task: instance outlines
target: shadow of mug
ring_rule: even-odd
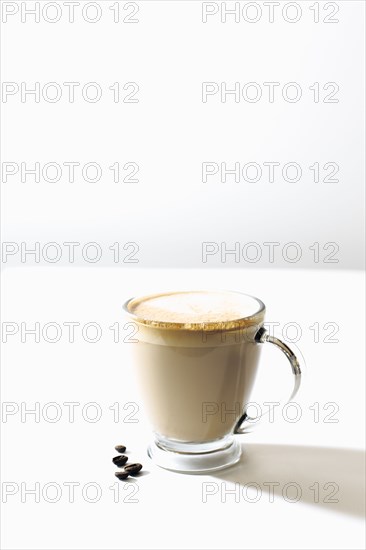
[[[243,444],[241,459],[237,464],[226,470],[219,471],[213,476],[222,480],[238,483],[242,486],[250,484],[269,494],[275,500],[279,498],[286,498],[289,502],[298,500],[307,504],[321,507],[327,510],[355,516],[365,516],[365,454],[362,450],[303,446],[256,444]]]

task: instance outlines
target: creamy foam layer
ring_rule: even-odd
[[[154,324],[181,324],[185,326],[219,323],[233,322],[256,315],[264,307],[261,302],[253,297],[241,293],[226,291],[190,291],[188,292],[178,292],[155,295],[134,299],[128,303],[128,311],[133,314],[139,319]]]

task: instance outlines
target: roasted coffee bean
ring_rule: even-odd
[[[139,463],[133,463],[135,464],[130,464],[126,466],[125,465],[124,471],[128,472],[129,475],[135,475],[140,472],[141,468],[142,470],[142,465]]]
[[[116,474],[115,475],[118,479],[123,480],[127,479],[129,477],[129,473],[125,471],[118,471],[114,473]]]
[[[115,448],[115,450],[119,453],[123,454],[126,450],[126,446],[120,445],[116,445]]]
[[[115,465],[119,467],[123,467],[126,463],[128,461],[128,457],[124,455],[119,455],[115,457],[112,460]]]

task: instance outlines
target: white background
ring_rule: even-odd
[[[13,415],[2,415],[2,481],[20,489],[3,501],[2,546],[6,549],[229,548],[363,549],[364,416],[363,291],[364,2],[297,2],[295,7],[276,6],[272,24],[264,1],[254,4],[262,15],[256,24],[230,16],[222,23],[219,3],[210,3],[219,12],[202,22],[202,2],[137,1],[136,24],[121,21],[134,7],[120,1],[120,23],[113,23],[112,1],[96,2],[102,16],[96,24],[86,21],[82,11],[88,2],[81,0],[71,24],[65,2],[53,2],[45,17],[61,16],[57,23],[46,22],[41,8],[39,24],[29,14],[22,23],[22,10],[34,8],[34,2],[2,2],[2,81],[29,88],[55,81],[64,93],[58,102],[34,101],[34,96],[2,95],[2,237],[3,243],[2,328],[17,327],[3,344],[2,400],[15,406]],[[279,415],[242,439],[244,452],[240,465],[216,476],[183,476],[154,468],[144,454],[150,431],[132,374],[129,344],[114,341],[110,325],[122,324],[121,304],[132,295],[171,289],[216,287],[240,290],[260,297],[267,306],[267,320],[279,323],[276,333],[290,343],[306,363],[304,384],[297,400],[303,414],[297,423],[286,421]],[[113,502],[113,446],[118,443],[127,443],[131,459],[142,461],[147,472],[136,481],[138,503],[127,502],[123,483],[118,504]],[[253,399],[277,401],[290,390],[286,362],[271,350],[264,350],[261,373]],[[78,168],[72,183],[65,167],[58,182],[21,178],[21,162],[31,167],[36,163],[99,163],[103,176],[95,183],[84,180]],[[263,177],[257,182],[220,180],[220,173],[202,182],[203,162],[235,164],[258,163]],[[263,96],[256,104],[229,95],[224,103],[218,93],[202,101],[202,82],[226,83],[227,88],[255,81],[261,88]],[[52,482],[64,489],[56,504],[28,495],[22,503],[21,482],[30,487]],[[22,401],[29,408],[55,401],[62,409],[62,418],[53,424],[41,414],[39,423],[29,414],[22,423]],[[22,338],[22,322],[28,328],[54,322],[62,328],[60,340],[52,345],[42,334],[37,344],[31,334]],[[228,489],[258,482],[263,492],[257,503],[230,495],[223,503],[221,482]],[[114,103],[110,86],[116,83],[138,83],[137,103]],[[138,183],[113,182],[111,164],[138,163]],[[315,162],[338,164],[337,182],[316,181],[310,168]],[[316,503],[310,486],[337,483],[339,503],[324,503],[325,489]],[[91,321],[101,326],[102,337],[95,345],[84,340],[80,329]],[[80,90],[87,82],[97,82],[103,93],[99,102],[84,101]],[[85,420],[79,411],[89,402],[99,403],[103,417],[96,423]],[[94,505],[83,498],[80,489],[88,482],[98,483],[103,493]],[[298,503],[287,502],[281,493],[284,484],[296,481],[303,492]],[[299,182],[285,181],[281,175],[282,166],[295,161],[303,170]],[[301,87],[302,98],[294,104],[282,98],[283,85],[291,81]],[[337,103],[324,103],[323,84],[338,83]],[[74,423],[68,422],[65,402],[81,403]],[[69,342],[64,322],[79,322],[74,344]],[[81,483],[71,504],[63,482]],[[202,261],[202,242],[214,243],[215,254]],[[77,82],[74,104],[69,102],[64,82]],[[267,162],[281,163],[273,183],[268,180]],[[130,402],[138,405],[135,424],[125,420]],[[272,104],[263,82],[279,82]],[[4,180],[4,163],[14,163],[20,171]],[[326,420],[328,402],[338,406],[334,424]],[[273,503],[263,484],[278,481]],[[204,482],[218,490],[203,503]],[[118,401],[121,415],[116,423],[109,407]],[[301,9],[300,21],[291,24],[283,18],[283,8],[291,19]],[[75,260],[71,263],[66,242],[75,242]],[[313,82],[320,83],[320,102],[314,102]],[[323,22],[338,6],[337,23]],[[320,420],[315,422],[313,404],[319,402]],[[312,6],[319,7],[319,23],[315,23]],[[39,246],[39,257],[24,253]],[[311,328],[319,322],[319,342]],[[97,248],[102,255],[93,263],[92,254]],[[267,243],[276,243],[272,260]],[[297,262],[291,261],[294,250],[301,251]],[[114,257],[114,243],[119,243],[119,258]],[[51,262],[54,251],[62,251],[57,261]],[[294,324],[300,328],[299,339],[294,338]],[[237,247],[240,256],[224,253]],[[93,5],[86,14],[94,18]]]
[[[263,15],[257,23],[235,22],[233,15],[221,24],[219,12],[203,23],[201,2],[139,2],[138,23],[113,23],[112,2],[100,2],[101,20],[94,24],[83,21],[81,6],[75,9],[75,23],[68,23],[69,13],[61,3],[61,20],[53,24],[27,16],[23,24],[21,7],[3,26],[3,82],[25,83],[28,88],[56,81],[64,94],[55,104],[41,98],[38,104],[30,94],[21,102],[21,92],[9,97],[2,107],[7,138],[3,151],[3,162],[27,163],[30,168],[36,163],[97,162],[104,171],[101,180],[92,184],[79,177],[69,184],[65,167],[61,181],[36,183],[30,174],[22,184],[19,174],[9,177],[2,194],[8,205],[4,214],[4,241],[33,243],[98,242],[104,253],[98,265],[114,264],[108,246],[116,242],[136,242],[140,249],[138,258],[142,267],[202,267],[202,242],[226,243],[227,250],[253,241],[263,247],[263,255],[254,264],[242,257],[210,255],[205,267],[289,267],[362,268],[363,149],[363,49],[364,2],[339,2],[338,23],[322,23],[335,8],[320,2],[319,23],[315,24],[311,2],[300,2],[301,19],[292,25],[282,17],[283,4],[274,13],[274,23],[269,22],[268,8],[258,2]],[[247,164],[255,161],[264,171],[258,183],[228,180],[224,185],[216,175],[201,183],[202,162]],[[219,93],[202,102],[202,82],[226,82],[227,88],[255,81],[261,88],[263,96],[257,103],[235,102],[232,94],[221,104]],[[135,161],[139,166],[138,183],[113,183],[110,165]],[[310,167],[317,161],[322,166],[330,161],[339,165],[338,183],[315,183]],[[126,82],[135,82],[141,87],[136,96],[138,103],[114,103],[110,86],[119,81],[121,89]],[[318,264],[309,248],[316,241],[322,247],[331,241],[339,246],[335,264],[322,261],[332,248],[322,253]],[[294,183],[283,181],[280,170],[288,162],[297,162],[303,171],[301,179]],[[90,82],[98,82],[103,94],[97,104],[83,100],[80,89]],[[282,260],[282,249],[289,242],[299,243],[303,255],[294,265]],[[302,89],[302,98],[294,104],[282,98],[283,85],[295,81]],[[333,89],[321,90],[328,82],[336,82],[340,88],[333,98],[339,103],[322,103]],[[274,183],[270,183],[264,162],[280,162]],[[274,264],[270,264],[264,242],[278,242]],[[74,103],[69,104],[66,82],[78,82]],[[272,104],[264,82],[278,82]],[[319,81],[320,101],[314,104],[314,92],[308,88]],[[8,258],[7,265],[20,265],[20,254]],[[57,265],[68,263],[65,249]],[[130,12],[121,1],[121,18]],[[86,265],[79,252],[74,262]],[[246,256],[256,259],[254,248]],[[46,17],[55,17],[51,7]],[[294,18],[295,12],[288,10],[288,17]],[[26,263],[35,264],[30,255]],[[87,16],[95,17],[90,7]]]

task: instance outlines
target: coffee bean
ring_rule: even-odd
[[[116,445],[115,448],[115,450],[119,453],[123,454],[126,450],[126,446],[120,445]]]
[[[128,461],[128,457],[124,455],[119,455],[115,457],[112,460],[115,465],[119,467],[123,467],[126,463]]]
[[[118,471],[114,473],[116,474],[115,475],[118,479],[123,480],[127,479],[129,475],[129,473],[125,471]]]
[[[139,463],[133,463],[135,464],[130,464],[126,466],[125,466],[124,470],[126,473],[127,471],[129,475],[135,475],[139,473],[142,468],[142,465]]]

